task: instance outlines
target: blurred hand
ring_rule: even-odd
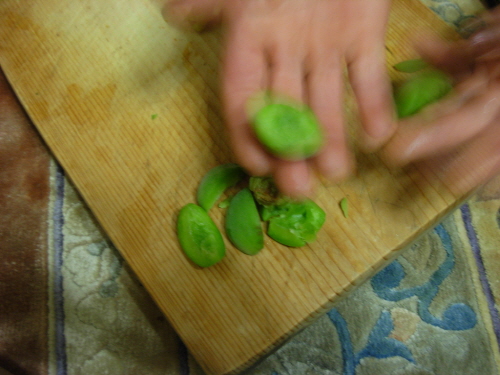
[[[401,121],[396,134],[381,153],[390,164],[400,166],[417,161],[425,172],[442,180],[449,185],[456,194],[465,194],[482,185],[500,171],[500,8],[485,15],[483,19],[485,26],[467,39],[454,43],[448,43],[433,39],[429,39],[419,44],[419,50],[422,56],[438,68],[448,72],[456,81],[455,94],[449,98],[432,106],[420,114]]]
[[[307,195],[312,189],[311,171],[315,169],[327,178],[338,181],[347,177],[353,169],[353,158],[347,146],[343,114],[343,69],[347,66],[350,82],[356,96],[363,125],[362,139],[366,149],[373,150],[381,146],[393,134],[394,126],[390,83],[385,64],[384,37],[391,0],[171,0],[165,4],[164,15],[167,21],[182,27],[200,28],[207,23],[222,22],[225,28],[225,50],[223,58],[222,98],[227,126],[233,150],[238,162],[253,175],[273,175],[278,186],[283,193],[294,196]],[[320,153],[310,160],[286,161],[271,156],[257,141],[248,122],[245,106],[249,98],[265,89],[307,103],[314,110],[324,128],[327,139],[326,145]]]

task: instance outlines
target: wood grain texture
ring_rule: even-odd
[[[182,33],[167,26],[154,3],[143,0],[88,0],[84,1],[34,0],[27,2],[4,0],[0,4],[0,63],[25,108],[53,153],[69,175],[106,232],[139,277],[202,367],[210,374],[232,374],[250,365],[331,306],[349,291],[374,273],[463,200],[436,179],[427,179],[416,169],[401,171],[388,170],[375,155],[360,155],[358,177],[339,185],[319,185],[316,201],[327,211],[327,221],[316,242],[302,249],[288,249],[266,238],[266,248],[256,256],[248,256],[236,250],[227,241],[227,258],[210,269],[198,269],[185,258],[178,245],[175,230],[176,214],[185,203],[194,202],[196,188],[203,174],[211,167],[232,160],[223,131],[218,94],[218,58],[220,39],[217,33],[199,35]],[[393,4],[387,47],[389,65],[413,55],[409,39],[418,27],[448,35],[451,31],[418,1],[396,0]],[[349,200],[349,219],[343,216],[338,204],[344,196]],[[352,126],[357,125],[351,99],[345,105]],[[215,209],[210,213],[222,229],[223,211]]]

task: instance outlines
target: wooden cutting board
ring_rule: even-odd
[[[195,191],[201,178],[211,167],[231,160],[221,120],[218,96],[218,57],[221,42],[217,32],[201,35],[180,33],[165,24],[156,5],[146,0],[32,0],[28,1],[2,0],[0,4],[0,63],[29,115],[55,156],[62,165],[105,230],[206,372],[210,374],[226,374],[238,372],[256,361],[332,306],[336,301],[373,274],[462,201],[441,183],[424,179],[418,170],[400,171],[388,170],[375,155],[360,156],[358,177],[339,185],[319,186],[316,201],[327,211],[327,221],[316,242],[302,249],[289,249],[267,239],[265,249],[255,257],[237,252],[227,241],[227,256],[220,264],[208,269],[198,269],[185,258],[178,245],[175,229],[176,216],[182,205],[195,200]],[[414,55],[407,39],[417,30],[424,29],[455,37],[448,27],[417,0],[394,0],[387,42],[388,66]],[[344,218],[337,203],[344,197],[350,201],[350,216]],[[211,214],[219,225],[223,224],[223,211],[215,208]],[[355,118],[347,106],[353,126]]]

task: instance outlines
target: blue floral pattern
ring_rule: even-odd
[[[451,238],[449,234],[442,225],[438,225],[435,230],[442,242],[443,248],[446,253],[446,258],[439,268],[425,284],[404,289],[396,289],[405,275],[403,268],[397,260],[393,262],[382,271],[372,278],[371,285],[379,297],[391,301],[398,301],[415,296],[419,298],[418,312],[423,321],[446,330],[465,330],[473,328],[477,321],[476,315],[470,307],[462,303],[457,303],[449,306],[443,314],[443,318],[438,318],[431,314],[429,308],[445,278],[449,276],[455,265],[455,260]]]

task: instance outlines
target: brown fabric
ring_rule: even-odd
[[[0,261],[0,367],[15,375],[28,374],[47,374],[48,351],[47,344],[48,301],[47,286],[47,220],[49,197],[49,154],[20,106],[8,84],[3,73],[0,69]]]

